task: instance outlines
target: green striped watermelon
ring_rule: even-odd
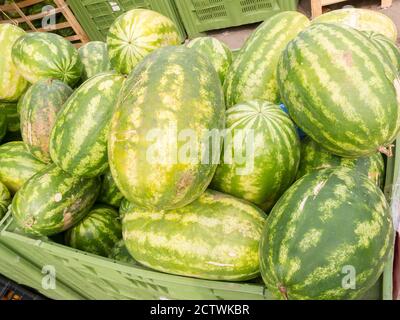
[[[211,37],[201,37],[191,40],[186,46],[193,49],[209,58],[218,74],[222,84],[223,84],[227,73],[232,63],[233,58],[232,53],[229,47],[222,42],[215,38]]]
[[[118,241],[110,252],[109,257],[110,258],[117,261],[133,264],[137,264],[137,263],[132,257],[126,247],[123,239],[119,241]]]
[[[66,232],[65,239],[66,244],[74,248],[102,256],[108,257],[115,245],[122,237],[122,229],[119,214],[114,208],[103,205],[96,205],[80,222]]]
[[[129,74],[133,69],[146,55],[159,48],[172,45],[179,45],[180,39],[177,28],[171,20],[157,12],[144,9],[133,9],[118,17],[110,27],[107,38],[107,42],[111,64],[116,71],[123,74]]]
[[[102,185],[99,197],[98,197],[97,201],[106,204],[119,208],[123,199],[123,196],[116,185],[111,173],[112,172],[108,169],[105,173],[103,177]]]
[[[0,46],[1,50],[0,69],[0,101],[17,101],[26,88],[28,84],[24,78],[20,75],[12,61],[12,48],[17,39],[25,34],[24,31],[16,26],[9,24],[0,24]]]
[[[46,167],[46,164],[33,157],[24,143],[19,141],[17,142],[10,142],[0,146],[0,181],[8,188],[11,193],[15,193],[28,180],[35,174]]]
[[[72,93],[72,89],[64,83],[58,80],[49,79],[40,80],[32,85],[19,101],[18,108],[20,114],[21,126],[21,131],[23,139],[31,153],[40,160],[47,163],[50,162],[49,147],[50,134],[56,120],[57,114],[67,99]]]
[[[294,182],[300,159],[300,141],[295,126],[288,116],[279,106],[260,100],[254,100],[245,103],[239,104],[227,110],[227,129],[232,139],[225,139],[224,154],[211,184],[211,188],[249,201],[257,205],[264,210],[269,211],[282,194]],[[231,160],[231,155],[241,155],[246,156],[246,163],[235,158]],[[252,143],[253,153],[248,149],[248,142]],[[242,138],[239,143],[238,137]]]
[[[400,52],[399,48],[396,43],[392,41],[383,35],[375,32],[368,32],[367,34],[372,41],[389,59],[389,60],[398,71],[400,71]]]
[[[301,149],[301,158],[299,168],[297,175],[297,179],[313,171],[328,168],[332,168],[338,166],[343,166],[351,168],[355,168],[360,172],[366,174],[378,187],[383,187],[385,168],[384,161],[382,155],[378,152],[368,157],[363,157],[354,159],[348,158],[342,158],[332,154],[327,151],[307,136],[302,142]]]
[[[287,43],[295,37],[298,33],[309,25],[309,21],[307,17],[295,11],[290,11],[277,14],[267,20],[257,28],[247,41],[236,57],[226,77],[224,86],[225,91],[226,103],[228,108],[238,103],[255,99],[261,99],[276,103],[279,103],[279,92],[276,80],[276,70],[279,58]]]
[[[196,200],[183,208],[167,211],[146,211],[134,208],[124,214],[122,224],[124,241],[128,250],[135,260],[144,265],[153,269],[169,273],[205,279],[239,281],[255,278],[259,273],[259,258],[258,251],[259,243],[266,218],[264,212],[245,201],[209,189]]]
[[[124,85],[120,95],[119,104],[113,118],[109,138],[108,148],[110,168],[115,181],[119,189],[126,198],[140,207],[156,209],[172,209],[184,206],[195,200],[206,189],[214,174],[220,155],[220,147],[214,147],[206,138],[209,130],[218,131],[224,129],[225,115],[225,107],[221,85],[215,70],[206,57],[189,48],[169,46],[158,50],[145,58],[130,75]],[[188,153],[188,135],[191,147]],[[213,140],[219,141],[219,137]]]
[[[86,179],[72,176],[63,171],[54,164],[51,164],[34,176],[16,193],[12,202],[12,213],[19,226],[26,232],[35,235],[49,236],[66,230],[78,223],[87,214],[97,198],[100,187],[100,182],[98,178],[90,179]]]
[[[342,168],[320,170],[304,176],[291,187],[278,202],[270,214],[265,228],[260,246],[261,274],[268,289],[278,297],[285,299],[354,299],[363,295],[378,279],[394,245],[393,226],[389,206],[381,190],[364,175],[351,168],[341,167]]]
[[[40,80],[49,78],[61,80],[72,87],[79,81],[82,72],[83,66],[79,58],[78,52],[70,42],[62,37],[53,33],[39,32],[27,34],[19,38],[15,43],[12,50],[12,59],[18,70],[29,82],[34,83]]]
[[[83,68],[82,79],[85,81],[90,78],[100,73],[112,70],[108,54],[107,44],[101,41],[92,41],[87,43],[78,49],[80,59],[83,64]]]
[[[311,23],[336,23],[343,24],[361,31],[371,31],[383,34],[388,38],[395,42],[397,41],[397,28],[394,22],[385,14],[372,10],[356,8],[347,8],[343,9],[335,10],[326,13],[314,19]]]
[[[7,119],[7,130],[10,132],[19,132],[20,130],[20,119],[19,114],[17,108],[17,104],[15,103],[8,103],[0,102],[0,107],[5,114]]]
[[[6,134],[7,132],[7,117],[5,113],[4,109],[0,103],[0,143]]]
[[[5,185],[1,182],[0,183],[0,220],[2,219],[7,212],[8,210],[8,206],[10,205],[11,201],[11,196],[9,191]]]
[[[108,72],[100,74],[89,79],[83,84],[71,95],[58,115],[51,135],[50,144],[50,154],[52,159],[59,167],[73,175],[92,177],[100,175],[108,168],[107,155],[107,140],[111,118],[114,112],[118,96],[123,83],[126,78],[113,72]]]
[[[400,128],[400,111],[399,106],[400,82],[395,69],[384,55],[365,34],[349,27],[332,24],[314,24],[304,31],[288,45],[280,60],[278,71],[278,81],[283,102],[288,109],[292,118],[310,137],[332,153],[345,157],[358,157],[371,155],[378,151],[390,154],[390,145],[397,135]]]

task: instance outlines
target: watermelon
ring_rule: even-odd
[[[171,20],[157,12],[144,9],[133,9],[118,17],[110,27],[107,38],[107,42],[111,64],[116,71],[123,74],[129,74],[133,69],[146,55],[159,48],[172,45],[179,45],[180,39],[177,28]]]
[[[400,71],[400,52],[399,48],[396,43],[395,43],[383,35],[375,32],[368,32],[367,34],[372,41],[389,59],[389,60],[393,65],[396,69],[398,71]]]
[[[121,222],[119,218],[119,213],[114,208],[103,205],[97,205],[79,222],[65,233],[66,244],[74,248],[98,255],[108,257],[115,245],[122,237],[122,231]]]
[[[297,175],[297,179],[313,171],[327,168],[331,168],[339,166],[343,166],[351,168],[355,168],[361,173],[366,175],[379,187],[383,187],[385,168],[384,160],[381,154],[377,152],[371,156],[353,159],[349,158],[342,158],[330,153],[307,136],[302,142],[301,149],[301,158],[299,168]]]
[[[385,14],[375,11],[366,9],[354,8],[346,8],[344,9],[334,10],[319,16],[312,21],[312,23],[337,23],[351,27],[361,31],[373,31],[382,34],[394,42],[397,42],[397,28],[394,22]]]
[[[40,80],[30,87],[20,100],[18,104],[18,109],[20,113],[21,129],[23,140],[32,154],[40,160],[47,163],[50,162],[49,147],[50,134],[56,120],[57,114],[67,99],[72,93],[72,89],[64,83],[58,80],[49,79]]]
[[[4,111],[4,109],[0,103],[0,143],[6,134],[7,130],[7,117]]]
[[[0,62],[0,101],[17,101],[28,85],[27,81],[19,74],[16,67],[12,61],[12,48],[17,39],[24,35],[24,31],[16,26],[9,24],[0,24],[0,47],[2,51]]]
[[[250,201],[264,210],[269,211],[282,194],[294,182],[300,159],[300,141],[295,126],[286,113],[279,106],[260,100],[253,100],[232,107],[227,110],[227,136],[231,138],[225,140],[223,156],[211,184],[211,188]],[[251,149],[248,147],[251,142]]]
[[[102,174],[108,168],[107,155],[107,140],[111,118],[114,112],[117,99],[125,77],[112,72],[100,74],[89,79],[83,84],[71,95],[58,115],[51,135],[50,144],[50,154],[52,159],[59,167],[73,175],[89,177],[94,177]]]
[[[80,59],[83,64],[83,68],[82,79],[85,81],[90,78],[100,73],[112,70],[108,54],[107,44],[103,42],[99,41],[92,41],[87,43],[78,49]]]
[[[7,212],[8,210],[8,206],[10,205],[11,201],[11,196],[9,191],[5,185],[1,182],[0,183],[0,220],[2,219]]]
[[[198,52],[205,55],[212,63],[214,67],[218,74],[222,84],[223,84],[227,73],[229,68],[232,63],[233,58],[232,53],[229,47],[217,39],[212,37],[199,37],[190,41],[187,45],[187,47],[197,51]]]
[[[61,80],[72,87],[77,83],[81,76],[83,66],[79,58],[78,52],[75,48],[69,41],[58,35],[52,33],[40,32],[36,32],[27,34],[19,38],[15,43],[12,49],[12,59],[18,70],[29,82],[34,83],[40,80],[49,78]]]
[[[220,155],[221,146],[213,146],[220,141],[220,137],[214,138],[225,126],[225,108],[221,84],[214,68],[207,58],[188,47],[169,47],[160,49],[146,57],[135,69],[128,78],[121,91],[118,106],[112,120],[108,146],[109,161],[112,175],[118,188],[127,199],[139,207],[150,209],[175,209],[186,205],[198,198],[206,189],[214,174]],[[210,144],[208,137],[210,133],[217,133]]]
[[[394,232],[389,206],[381,190],[366,176],[351,168],[340,167],[315,171],[302,177],[280,199],[269,215],[260,246],[261,273],[266,286],[276,297],[284,299],[355,299],[361,297],[379,278],[387,261],[394,244]]]
[[[112,172],[108,169],[105,173],[103,177],[102,185],[100,193],[98,198],[97,201],[106,204],[119,208],[123,199],[123,196],[116,185],[111,173]]]
[[[4,113],[6,115],[7,123],[7,130],[10,132],[19,132],[20,130],[20,121],[16,103],[10,103],[0,102],[0,108]]]
[[[390,147],[400,128],[400,111],[399,106],[400,82],[395,69],[388,60],[365,34],[352,28],[335,24],[314,24],[300,34],[289,44],[281,57],[278,69],[278,81],[283,102],[288,109],[292,118],[310,137],[332,153],[340,156],[352,158],[371,155],[379,151],[390,155]]]
[[[12,202],[12,213],[19,226],[26,232],[33,235],[48,236],[56,234],[66,230],[78,223],[87,214],[97,198],[100,187],[100,182],[98,178],[86,179],[79,177],[74,177],[63,171],[54,164],[50,164],[44,169],[32,177],[15,195]]]
[[[33,157],[24,143],[19,141],[17,142],[10,142],[0,146],[0,180],[8,189],[13,195],[28,180],[35,174],[46,167],[46,164]]]
[[[124,240],[119,240],[115,245],[111,251],[109,255],[109,258],[117,261],[122,262],[133,264],[137,264],[137,263],[132,257],[126,247],[125,244]]]
[[[309,19],[302,14],[294,11],[278,13],[267,20],[258,27],[246,42],[238,54],[227,74],[224,86],[225,91],[226,103],[228,108],[239,103],[255,99],[259,99],[277,103],[281,102],[279,96],[279,92],[276,79],[276,71],[279,58],[288,43],[301,31],[309,25]]]
[[[242,281],[254,278],[259,275],[259,260],[258,249],[262,231],[266,220],[264,212],[247,202],[219,192],[208,190],[195,201],[183,208],[167,211],[162,210],[158,212],[142,210],[134,207],[124,214],[122,223],[123,235],[126,247],[135,260],[146,266],[159,271],[198,278],[216,280]]]

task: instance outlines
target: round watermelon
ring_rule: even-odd
[[[100,74],[89,79],[83,84],[69,97],[64,106],[58,115],[50,139],[50,154],[52,159],[59,167],[73,175],[80,176],[93,177],[101,175],[108,168],[107,149],[107,141],[110,123],[116,105],[120,90],[126,78],[113,72],[108,72]]]
[[[358,157],[371,155],[379,151],[390,155],[391,144],[399,132],[400,126],[400,110],[399,106],[400,82],[395,69],[384,55],[365,34],[352,28],[335,24],[314,24],[300,34],[290,42],[281,57],[278,69],[278,81],[282,99],[292,118],[310,137],[332,153],[345,157]]]
[[[98,195],[100,187],[100,182],[98,178],[90,179],[86,179],[72,176],[63,171],[54,164],[51,164],[28,180],[15,195],[12,202],[12,213],[19,226],[26,232],[33,235],[48,236],[56,234],[66,230],[78,223],[81,219],[85,217],[94,203]]]
[[[5,185],[1,182],[0,183],[0,220],[2,219],[7,212],[8,210],[8,206],[10,205],[11,201],[11,196],[9,191]]]
[[[80,222],[66,232],[65,239],[66,244],[74,248],[102,256],[108,257],[115,245],[122,237],[122,231],[121,222],[119,218],[119,213],[114,208],[103,205],[96,205]]]
[[[176,45],[180,44],[180,38],[175,24],[168,18],[154,11],[143,9],[133,9],[118,17],[111,26],[108,33],[107,40],[109,55],[112,67],[118,72],[124,74],[129,74],[133,69],[146,55],[159,48],[167,46]]]
[[[343,158],[332,154],[319,145],[314,141],[308,137],[302,141],[301,150],[301,158],[298,172],[297,173],[297,180],[303,176],[316,170],[341,166],[357,169],[360,173],[367,175],[377,186],[382,188],[385,176],[385,166],[383,158],[381,154],[377,152],[371,156],[352,159],[353,158]]]
[[[227,73],[232,63],[233,58],[232,53],[229,47],[222,42],[215,38],[211,37],[199,37],[190,41],[187,45],[188,48],[191,48],[204,55],[208,58],[213,65],[219,76],[221,83],[223,84]]]
[[[225,108],[221,84],[214,68],[207,58],[193,50],[183,47],[170,46],[158,50],[145,58],[135,69],[128,78],[121,91],[118,106],[112,120],[108,146],[109,161],[112,175],[118,188],[127,199],[139,207],[153,209],[172,209],[184,206],[198,198],[208,186],[214,174],[220,155],[221,145],[216,146],[207,139],[209,133],[218,135],[223,131],[225,122]],[[215,137],[213,142],[219,142],[221,137]]]
[[[101,190],[99,196],[97,200],[98,202],[110,205],[114,207],[119,208],[123,199],[123,195],[122,194],[119,190],[113,178],[110,170],[108,169],[105,173],[103,177],[102,185]]]
[[[12,60],[12,55],[11,55],[13,44],[26,33],[24,31],[16,26],[9,24],[0,24],[0,46],[1,50],[0,69],[0,101],[17,101],[28,85],[27,81],[18,73],[17,69]]]
[[[123,239],[119,241],[118,241],[113,248],[110,253],[108,257],[111,259],[121,262],[123,262],[133,264],[137,264],[137,263],[132,257],[126,247]]]
[[[312,23],[337,23],[351,27],[361,31],[373,31],[382,34],[394,42],[397,42],[397,27],[390,17],[382,13],[372,10],[356,8],[343,8],[345,9],[334,10],[319,16],[312,21]]]
[[[10,142],[0,146],[0,180],[8,189],[12,194],[18,191],[24,184],[28,180],[35,174],[46,167],[44,163],[32,156],[27,147],[23,142],[18,141],[16,142]]]
[[[58,80],[46,79],[39,81],[30,87],[20,100],[18,104],[18,108],[20,115],[20,121],[22,137],[28,148],[33,155],[40,160],[47,163],[51,161],[49,153],[49,143],[51,131],[56,120],[57,114],[67,99],[72,94],[72,90],[68,85]]]
[[[307,17],[300,13],[293,11],[287,11],[275,15],[268,19],[257,28],[245,43],[235,59],[226,77],[224,86],[227,108],[231,107],[236,104],[255,99],[259,99],[269,101],[275,103],[281,103],[276,78],[276,71],[279,58],[288,43],[301,31],[309,25],[309,21]]]
[[[260,246],[261,273],[266,286],[277,298],[294,300],[295,299],[332,300],[360,298],[378,280],[388,259],[394,244],[394,230],[389,206],[381,190],[364,175],[352,168],[340,167],[342,168],[318,170],[306,175],[295,183],[280,199],[269,215]]]
[[[12,49],[12,59],[20,74],[24,76],[29,82],[34,83],[42,79],[58,79],[73,87],[80,79],[83,67],[76,49],[69,41],[58,35],[52,33],[40,32],[36,32],[27,34],[19,38],[15,43]]]
[[[101,41],[92,41],[85,44],[78,49],[79,56],[83,66],[82,80],[86,81],[88,79],[100,73],[109,71],[111,70],[111,66],[108,54],[107,44]]]
[[[367,34],[372,42],[380,49],[382,53],[384,53],[392,64],[396,69],[398,71],[400,71],[400,52],[399,48],[396,43],[392,41],[385,36],[381,34],[374,32],[368,32]]]
[[[147,267],[164,272],[203,279],[218,280],[240,281],[254,278],[259,275],[259,257],[258,252],[261,235],[266,219],[264,212],[245,201],[209,189],[195,201],[183,208],[159,212],[142,210],[134,207],[124,214],[122,224],[124,241],[128,250],[135,260]]]
[[[233,106],[227,110],[227,132],[225,140],[223,156],[211,184],[211,188],[250,201],[266,211],[270,210],[286,189],[290,187],[296,176],[300,158],[300,141],[295,126],[286,113],[279,106],[260,100],[254,100]]]

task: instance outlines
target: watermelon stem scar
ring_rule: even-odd
[[[392,144],[386,147],[384,146],[380,146],[378,149],[379,152],[387,156],[388,157],[392,157],[393,155],[392,148],[395,146]]]
[[[288,298],[286,286],[285,288],[283,285],[279,285],[278,288],[278,289],[284,298],[285,300],[289,300]]]

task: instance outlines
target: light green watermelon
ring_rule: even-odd
[[[266,218],[264,212],[245,201],[209,189],[196,200],[183,208],[166,211],[151,211],[141,210],[134,207],[123,215],[122,227],[125,244],[128,250],[135,260],[147,267],[163,272],[204,279],[238,281],[251,279],[259,276],[259,243]]]
[[[80,176],[93,177],[98,176],[105,172],[108,166],[107,155],[107,141],[110,123],[113,114],[115,109],[120,90],[126,78],[113,72],[109,72],[100,74],[89,79],[83,84],[68,98],[63,108],[59,113],[52,132],[50,142],[50,154],[52,159],[59,167],[73,175]]]
[[[211,188],[249,201],[257,205],[268,212],[286,189],[290,187],[296,176],[300,158],[300,141],[295,126],[288,116],[279,106],[260,100],[253,100],[234,106],[227,110],[227,132],[230,138],[225,140],[223,156],[211,184]]]
[[[119,16],[110,27],[107,38],[108,51],[112,67],[118,72],[124,74],[129,74],[138,63],[147,55],[153,51],[162,47],[180,44],[180,39],[177,28],[171,20],[157,12],[144,9],[133,9]]]
[[[101,41],[92,41],[85,44],[81,47],[78,50],[81,62],[83,63],[83,67],[82,80],[86,81],[88,79],[100,73],[112,70],[108,54],[107,44]]]
[[[275,103],[280,103],[279,91],[276,78],[276,71],[280,55],[287,45],[297,34],[308,26],[309,22],[308,18],[299,12],[291,11],[287,11],[275,15],[268,19],[256,29],[239,52],[227,74],[224,86],[227,107],[246,101],[257,99],[265,100]]]
[[[219,159],[221,146],[216,147],[207,140],[207,132],[219,133],[224,129],[225,119],[225,108],[221,84],[214,68],[205,56],[183,46],[179,47],[170,46],[158,50],[145,58],[135,69],[128,78],[121,91],[118,106],[112,120],[108,146],[109,162],[112,175],[118,188],[127,199],[139,207],[153,209],[173,209],[187,205],[202,194],[212,179]],[[219,142],[221,138],[217,136],[214,141]]]
[[[85,217],[90,210],[98,195],[100,187],[100,182],[98,178],[86,179],[72,176],[63,171],[54,164],[51,164],[31,178],[15,195],[12,202],[12,213],[19,226],[27,233],[35,235],[48,236],[56,234],[66,230],[72,227]]]
[[[229,47],[222,42],[215,38],[211,37],[199,37],[190,41],[186,46],[193,49],[209,58],[218,74],[222,84],[223,84],[227,73],[232,63],[233,58],[232,53]]]
[[[114,208],[103,205],[96,205],[80,222],[66,232],[65,239],[66,244],[74,248],[102,256],[108,257],[115,245],[122,237],[122,229],[119,214]]]
[[[72,93],[72,89],[64,83],[58,80],[49,79],[39,80],[39,81],[30,87],[20,100],[18,104],[18,108],[20,115],[20,121],[22,137],[28,148],[33,155],[40,160],[47,163],[51,161],[49,153],[49,147],[50,135],[58,113],[67,99]]]
[[[35,174],[46,167],[46,164],[33,157],[24,143],[19,141],[15,142],[10,142],[0,146],[0,180],[7,188],[13,194],[19,190],[25,182],[31,178]]]
[[[133,264],[137,264],[137,263],[132,257],[126,247],[123,239],[119,241],[115,244],[115,245],[111,251],[110,255],[109,253],[109,258],[118,261]]]
[[[99,196],[97,200],[98,202],[110,205],[119,208],[123,199],[123,195],[122,194],[119,190],[113,178],[110,170],[108,169],[104,175],[103,178],[101,190]]]
[[[35,83],[40,80],[49,78],[61,80],[72,87],[78,82],[82,74],[83,66],[79,58],[79,54],[73,45],[69,41],[58,35],[52,33],[40,32],[36,32],[27,34],[19,38],[15,43],[12,50],[12,59],[20,74],[31,83]]]
[[[7,212],[8,210],[8,206],[10,205],[11,201],[11,196],[9,191],[5,185],[1,182],[0,183],[0,220],[2,219]]]
[[[17,101],[26,88],[28,84],[27,82],[18,71],[12,60],[11,51],[12,53],[12,48],[17,39],[24,35],[24,31],[16,26],[9,24],[0,24],[0,46],[1,50],[0,69],[0,101]]]
[[[315,171],[298,180],[280,199],[269,215],[260,246],[261,273],[266,286],[277,298],[293,300],[297,299],[330,300],[359,298],[376,283],[382,272],[385,264],[394,245],[394,230],[389,206],[382,192],[372,181],[355,169],[341,167]]]
[[[400,130],[400,110],[399,106],[400,82],[397,71],[386,57],[365,34],[352,28],[335,24],[314,24],[297,36],[287,47],[281,57],[278,69],[278,81],[283,102],[288,109],[292,118],[305,133],[333,154],[352,158],[371,155],[379,151],[390,155],[390,146]]]

